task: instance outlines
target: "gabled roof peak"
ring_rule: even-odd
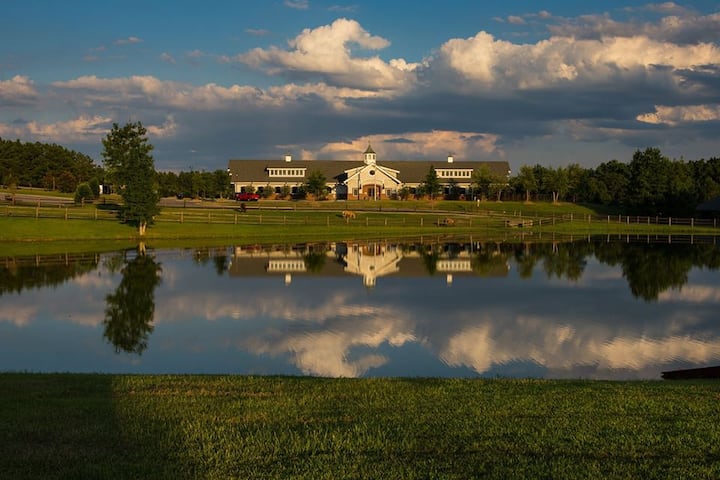
[[[375,153],[370,144],[369,142],[368,145],[368,146],[364,153],[367,154],[375,154]]]

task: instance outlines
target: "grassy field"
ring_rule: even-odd
[[[549,203],[526,204],[518,202],[400,201],[360,202],[312,202],[262,201],[248,206],[247,211],[241,211],[236,202],[224,201],[207,202],[191,201],[185,205],[164,207],[146,236],[146,241],[163,240],[229,239],[241,242],[271,242],[355,239],[428,235],[480,235],[488,237],[507,237],[551,233],[566,235],[607,234],[718,234],[720,230],[713,221],[599,214],[590,208],[573,204],[556,205]],[[0,206],[0,242],[101,241],[138,242],[135,228],[118,222],[116,208],[111,204],[79,206],[57,206],[9,205]],[[356,218],[346,219],[340,213],[344,210],[353,210]]]
[[[415,379],[334,379],[289,377],[203,376],[153,376],[0,374],[0,478],[24,479],[97,478],[127,479],[230,478],[296,478],[319,479],[358,478],[518,479],[537,478],[705,478],[720,478],[720,387],[713,381],[669,382],[612,382],[586,381]]]

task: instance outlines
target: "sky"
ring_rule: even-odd
[[[440,2],[354,0],[170,1],[4,0],[0,18],[0,139],[55,143],[86,154],[102,164],[102,141],[115,123],[141,122],[147,129],[157,170],[167,171],[226,169],[228,159],[281,159],[286,153],[297,159],[359,159],[369,143],[381,160],[443,160],[450,152],[459,160],[506,160],[515,172],[523,165],[564,166],[575,163],[590,168],[613,159],[629,162],[636,150],[656,146],[669,158],[693,160],[720,156],[720,0],[650,3],[643,1],[503,1],[447,0]]]

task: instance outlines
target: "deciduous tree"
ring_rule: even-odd
[[[312,171],[308,176],[306,181],[304,185],[306,192],[314,195],[316,199],[321,200],[325,198],[326,190],[326,186],[327,180],[323,173],[319,171]]]
[[[154,217],[159,211],[159,196],[156,183],[156,175],[153,158],[150,154],[153,148],[146,135],[147,131],[139,121],[120,127],[117,123],[113,124],[112,130],[102,142],[104,147],[103,153],[104,163],[110,177],[118,188],[123,200],[123,206],[122,213],[125,220],[137,226],[139,235],[144,235],[148,224],[152,223]]]

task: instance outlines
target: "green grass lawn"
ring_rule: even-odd
[[[169,478],[296,478],[319,479],[358,478],[495,478],[499,479],[556,478],[720,478],[720,387],[713,381],[670,382],[666,381],[626,382],[583,381],[432,379],[334,379],[294,377],[214,376],[133,376],[54,374],[0,374],[0,478],[24,479],[87,478]]]
[[[566,236],[616,234],[719,234],[720,229],[705,225],[684,224],[660,225],[646,223],[647,218],[599,215],[588,207],[572,204],[503,202],[415,201],[310,202],[266,201],[249,204],[246,212],[240,211],[238,202],[220,200],[212,202],[191,201],[184,207],[164,207],[143,239],[139,238],[134,227],[117,221],[116,206],[111,203],[83,206],[39,207],[31,205],[14,206],[0,205],[0,241],[5,255],[14,255],[76,251],[104,251],[117,244],[132,246],[142,240],[149,246],[185,246],[203,243],[207,246],[223,243],[287,243],[317,241],[343,241],[431,236],[451,237],[472,236],[496,241],[537,239],[547,234]],[[532,225],[515,228],[505,223],[532,220]],[[346,220],[340,215],[343,210],[354,210],[357,218]],[[444,225],[449,218],[453,226]]]

